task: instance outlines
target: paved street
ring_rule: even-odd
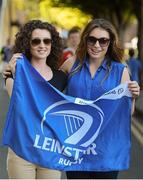
[[[119,174],[119,178],[124,179],[143,179],[143,114],[139,113],[141,114],[137,114],[133,117],[132,130],[132,143],[131,162],[130,170],[122,172]],[[9,100],[6,92],[3,88],[2,90],[1,75],[0,73],[0,141],[1,139],[3,126],[7,110],[8,106],[8,102]],[[0,148],[0,179],[4,179],[9,177],[7,177],[6,166],[6,160],[7,148],[1,147]],[[63,174],[62,177],[65,178],[65,174]],[[138,106],[142,107],[142,106],[138,104]],[[143,100],[142,103],[143,105]]]

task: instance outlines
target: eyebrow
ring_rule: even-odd
[[[40,37],[34,36],[36,37],[30,37],[32,38],[43,39],[47,39],[45,38],[50,39],[52,38],[50,37]]]
[[[92,35],[87,36],[89,37],[93,37],[97,39],[103,38],[110,39],[110,37],[98,37],[98,38]]]

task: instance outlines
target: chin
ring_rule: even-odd
[[[39,56],[35,56],[34,59],[37,60],[42,60],[40,61],[45,60],[48,58],[44,56],[44,57]]]
[[[46,54],[42,55],[37,55],[37,58],[40,59],[44,59],[48,57],[48,54],[44,55]]]
[[[93,59],[97,59],[102,58],[98,55],[91,55],[89,56]]]

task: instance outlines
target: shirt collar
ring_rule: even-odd
[[[101,65],[98,69],[99,72],[102,68],[105,70],[107,70],[107,59],[104,59]],[[84,58],[84,63],[87,68],[89,69],[89,59],[87,57],[85,60]]]

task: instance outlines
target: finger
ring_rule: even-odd
[[[128,81],[129,84],[133,83],[137,83],[138,85],[138,82],[136,81],[130,81],[132,80]]]
[[[135,91],[130,93],[133,95],[139,95],[140,94],[139,91]]]
[[[3,74],[2,72],[2,77],[5,78],[10,75],[11,75],[11,72],[4,72]]]
[[[8,62],[11,63],[16,61],[18,57],[12,57],[10,61]]]
[[[129,88],[129,91],[133,92],[136,91],[140,92],[140,89],[138,88]]]
[[[138,95],[132,95],[133,98],[138,98],[140,96]]]
[[[129,83],[128,86],[139,86],[138,83],[134,82],[135,83]]]
[[[140,93],[140,91],[131,91],[132,95],[139,95]]]
[[[3,75],[2,76],[4,79],[8,76]]]
[[[140,87],[138,86],[131,86],[127,88],[131,89],[140,89]]]
[[[136,81],[129,81],[128,84],[128,86],[130,86],[134,84],[138,85],[138,82]]]
[[[16,53],[13,55],[22,55],[22,53]]]
[[[17,61],[18,59],[24,57],[21,55],[13,55],[9,62]]]
[[[7,71],[11,71],[10,70],[9,64],[4,70],[3,72]]]
[[[11,74],[11,71],[5,71],[4,70],[3,75],[7,75]]]
[[[14,61],[9,62],[9,66],[10,68],[16,65],[16,60],[12,60]]]
[[[140,89],[140,88],[137,84],[133,84],[127,87],[130,89],[135,88]]]

